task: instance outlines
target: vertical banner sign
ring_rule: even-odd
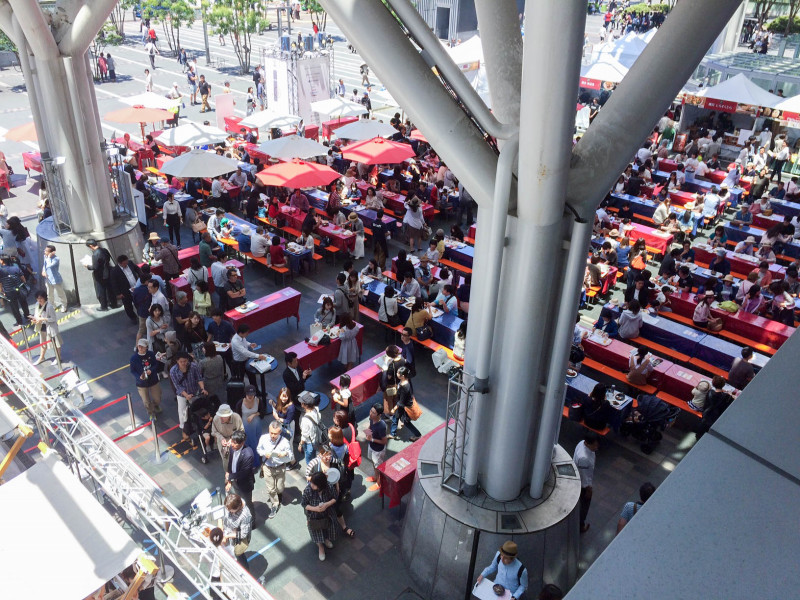
[[[267,98],[267,108],[277,114],[292,114],[289,96],[288,81],[288,62],[272,57],[266,57],[264,65],[265,73],[265,90]]]
[[[312,58],[297,61],[298,97],[299,114],[307,123],[311,123],[315,113],[311,110],[310,103],[330,98],[329,62],[327,56],[319,56]]]
[[[235,116],[234,107],[234,93],[223,93],[214,96],[216,122],[219,129],[226,130],[225,118]]]

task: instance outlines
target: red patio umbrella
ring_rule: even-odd
[[[417,129],[416,129],[411,133],[410,138],[413,139],[426,143],[428,143],[427,139],[421,131]]]
[[[287,162],[280,163],[266,168],[255,176],[265,185],[282,187],[301,188],[327,185],[342,175],[326,165],[304,161],[297,158]]]
[[[342,155],[344,158],[366,164],[395,164],[400,163],[407,159],[415,156],[415,152],[409,144],[401,143],[377,137],[375,138],[354,143],[347,146],[342,149]]]
[[[154,123],[174,118],[175,115],[169,111],[161,109],[146,108],[142,106],[134,106],[121,109],[105,114],[104,118],[110,121],[122,123],[140,123],[143,140],[145,136],[144,129],[144,124],[148,122]]]
[[[37,133],[33,122],[29,122],[29,123],[13,128],[7,131],[4,137],[6,140],[13,141],[37,141],[38,139]]]

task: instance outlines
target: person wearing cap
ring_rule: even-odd
[[[710,271],[724,275],[731,273],[731,266],[730,262],[727,258],[727,251],[723,248],[716,248],[715,255],[708,267]]]
[[[252,240],[251,233],[252,235],[251,229],[249,225],[245,225],[241,227],[240,232],[235,238],[238,244],[238,251],[241,253],[250,253]]]
[[[263,429],[263,419],[267,412],[267,404],[264,395],[259,397],[256,385],[247,385],[245,388],[245,394],[243,398],[237,402],[234,411],[242,417],[244,432],[246,435],[246,444],[253,450],[254,456],[254,468],[258,469],[260,465],[260,456],[257,451],[259,439],[261,438]]]
[[[495,576],[494,585],[500,585],[510,591],[512,600],[518,600],[528,588],[529,584],[528,571],[517,557],[518,548],[516,543],[510,540],[503,543],[490,564],[481,573],[477,579],[477,583],[488,577]]]
[[[137,347],[129,362],[130,370],[135,378],[136,387],[148,415],[158,414],[162,412],[161,401],[161,393],[159,373],[163,368],[163,363],[157,360],[154,352],[150,350],[147,339],[140,339],[137,343]]]
[[[282,430],[281,424],[277,421],[272,421],[269,426],[268,432],[260,437],[257,446],[257,453],[262,459],[262,473],[266,486],[270,511],[268,516],[269,520],[275,517],[282,503],[282,497],[285,485],[286,464],[292,461],[294,455],[289,440],[281,434]]]
[[[238,431],[244,432],[243,422],[240,416],[231,409],[230,405],[226,404],[222,404],[218,409],[212,423],[211,432],[215,440],[216,445],[222,459],[223,465],[227,465],[230,447],[230,441],[233,434]]]
[[[754,256],[756,251],[756,240],[754,236],[748,236],[745,240],[740,241],[734,248],[734,252],[738,254],[742,254],[750,256]]]

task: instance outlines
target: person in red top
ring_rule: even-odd
[[[286,267],[286,261],[283,248],[280,244],[281,240],[277,235],[272,238],[272,244],[269,248],[270,264],[276,267]]]
[[[157,40],[157,36],[154,28],[151,27],[148,32],[148,36],[150,40],[151,41],[155,43]]]

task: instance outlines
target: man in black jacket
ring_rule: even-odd
[[[130,261],[127,256],[123,254],[117,257],[117,264],[111,271],[110,277],[112,290],[116,299],[122,301],[126,314],[133,323],[138,323],[136,310],[134,309],[131,290],[136,284],[141,275],[141,272],[138,266]]]
[[[293,403],[295,407],[295,433],[296,437],[300,435],[299,421],[303,413],[298,398],[300,393],[305,392],[305,381],[313,374],[311,369],[301,370],[296,352],[287,352],[285,355],[286,367],[283,373],[283,380],[288,390]]]
[[[255,485],[254,466],[255,462],[253,450],[245,445],[246,434],[242,431],[235,431],[232,435],[225,476],[226,482],[225,489],[228,493],[233,487],[233,492],[240,496],[245,502],[252,516],[252,528],[257,527],[256,520],[256,515],[252,499],[252,493]]]
[[[114,309],[118,307],[112,291],[110,276],[111,272],[111,256],[108,250],[99,246],[97,240],[91,238],[86,241],[86,245],[92,252],[92,264],[86,267],[92,271],[94,282],[96,296],[100,305],[99,311],[106,311],[110,308]]]

